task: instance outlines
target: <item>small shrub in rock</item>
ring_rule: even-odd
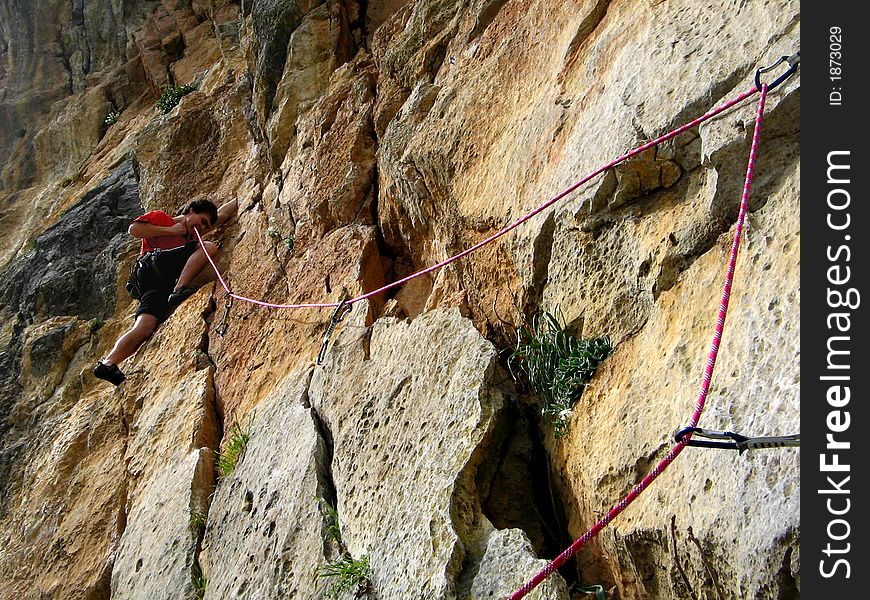
[[[193,575],[193,583],[195,594],[195,600],[203,600],[206,592],[207,580],[198,566],[195,565]]]
[[[108,126],[110,126],[117,122],[119,115],[118,111],[113,110],[108,113],[103,122]]]
[[[93,318],[89,323],[89,328],[91,332],[96,332],[104,326],[104,321],[99,318]]]
[[[205,529],[207,522],[207,516],[204,512],[195,510],[191,510],[189,518],[189,526],[192,531],[199,532],[203,531]]]
[[[219,478],[225,478],[232,474],[251,436],[249,427],[242,428],[237,422],[233,428],[228,442],[223,450],[217,452],[217,469]]]
[[[321,497],[314,498],[318,503],[322,515],[327,519],[328,525],[325,534],[327,539],[334,541],[340,545],[343,544],[339,520],[337,509],[330,504],[327,500]]]
[[[277,240],[282,240],[286,246],[287,250],[292,253],[295,245],[295,234],[290,234],[286,236],[286,237],[282,235],[280,231],[272,229],[267,233],[272,239]]]
[[[572,335],[555,316],[545,311],[533,318],[531,325],[518,329],[516,346],[510,357],[509,364],[515,380],[525,380],[531,392],[538,396],[542,404],[542,415],[548,418],[554,429],[554,436],[558,439],[567,434],[568,422],[574,405],[599,365],[612,351],[612,345],[608,337],[579,339]],[[520,373],[514,372],[515,366]]]
[[[321,567],[319,576],[333,578],[329,593],[331,598],[337,598],[347,592],[353,592],[355,597],[360,597],[366,594],[371,588],[371,574],[368,554],[358,559],[354,559],[348,554],[344,554],[342,557]]]
[[[179,103],[181,98],[197,89],[195,82],[180,86],[170,86],[164,89],[156,104],[156,108],[164,114],[169,112]]]

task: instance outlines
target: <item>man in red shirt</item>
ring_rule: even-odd
[[[234,201],[225,205],[219,210],[210,200],[201,199],[191,202],[179,216],[173,217],[162,211],[152,211],[134,220],[128,230],[132,236],[142,240],[140,256],[127,288],[139,302],[133,327],[119,338],[109,354],[98,362],[93,371],[95,376],[118,385],[126,378],[117,365],[133,354],[168,316],[169,311],[196,291],[188,285],[209,262],[194,234],[194,229],[203,234],[229,217],[236,206]],[[211,257],[219,251],[216,243],[205,240],[204,245]]]

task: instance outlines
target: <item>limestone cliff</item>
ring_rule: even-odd
[[[176,210],[194,196],[238,202],[238,213],[213,235],[224,244],[217,264],[236,294],[275,303],[329,303],[372,290],[450,257],[486,238],[601,165],[752,87],[755,69],[799,49],[800,3],[785,0],[167,0],[14,0],[0,6],[0,518],[0,599],[327,598],[331,584],[318,570],[343,552],[369,560],[372,584],[359,595],[381,599],[505,598],[606,513],[671,448],[673,431],[691,416],[710,344],[753,130],[756,97],[605,173],[498,240],[443,269],[358,303],[336,330],[322,364],[314,362],[330,320],[331,309],[273,310],[238,301],[227,311],[224,290],[203,274],[199,289],[123,367],[129,378],[118,389],[93,377],[90,369],[130,325],[135,304],[122,287],[138,248],[126,232],[129,220],[149,209]],[[738,452],[689,448],[636,502],[529,598],[592,598],[579,587],[600,584],[612,600],[799,598],[799,451],[795,448]],[[768,96],[748,221],[725,334],[701,427],[757,435],[799,431],[799,139],[800,73]],[[559,314],[578,336],[609,335],[615,347],[574,407],[566,436],[555,441],[534,397],[510,377],[507,359],[516,329],[543,310]],[[218,478],[214,458],[240,430],[251,436],[233,472]],[[166,86],[196,85],[166,114],[154,107]],[[341,542],[330,536],[332,521],[319,497],[336,507]]]

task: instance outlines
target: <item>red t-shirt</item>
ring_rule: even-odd
[[[148,252],[157,248],[164,249],[170,249],[184,245],[191,239],[186,235],[182,235],[173,234],[169,235],[154,236],[143,238],[142,242],[140,256]],[[142,222],[157,226],[168,227],[175,225],[173,217],[162,211],[156,210],[147,213],[134,220],[134,222]]]

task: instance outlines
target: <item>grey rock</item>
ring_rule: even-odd
[[[244,2],[242,7],[243,15],[250,24],[251,35],[244,38],[249,44],[245,49],[248,57],[249,71],[253,74],[256,105],[259,113],[264,120],[271,114],[277,86],[282,76],[287,55],[287,47],[293,32],[301,23],[305,13],[297,0],[287,2],[283,0],[254,0],[250,2]]]
[[[106,318],[114,312],[118,275],[118,258],[133,247],[127,231],[129,222],[144,211],[139,201],[137,176],[132,161],[126,161],[98,186],[86,194],[55,224],[36,237],[33,249],[10,264],[0,278],[0,307],[22,313],[28,319],[61,315],[77,315],[83,319]]]
[[[111,577],[111,597],[116,599],[163,600],[194,597],[194,577],[201,534],[193,522],[194,513],[205,512],[214,486],[215,447],[217,443],[217,430],[213,408],[212,373],[208,370],[195,371],[169,381],[171,370],[154,367],[132,397],[148,399],[132,416],[124,459],[127,472],[126,522],[116,550]],[[132,370],[125,386],[135,387],[141,380]]]
[[[483,456],[480,447],[492,432],[498,414],[508,397],[499,384],[504,375],[498,366],[496,350],[455,310],[430,310],[409,323],[390,319],[377,320],[369,333],[362,325],[362,310],[340,334],[323,365],[314,372],[309,397],[334,441],[332,468],[344,540],[353,558],[369,555],[375,598],[451,598],[464,594],[459,583],[485,552],[486,539],[494,529],[482,511],[474,474]]]
[[[523,531],[516,529],[506,529],[494,533],[490,536],[487,544],[486,553],[481,561],[479,570],[474,580],[470,597],[476,600],[491,599],[502,599],[508,597],[547,565],[548,561],[539,559],[535,556],[530,543]],[[570,598],[564,579],[557,573],[551,575],[525,597],[531,600],[566,600]]]
[[[250,440],[237,466],[229,476],[220,481],[210,508],[202,562],[208,581],[206,599],[326,598],[328,582],[318,576],[318,568],[326,562],[325,523],[316,498],[331,497],[326,470],[328,466],[327,443],[320,437],[316,416],[305,404],[309,373],[289,374],[276,385],[273,394],[259,405],[250,426]]]

